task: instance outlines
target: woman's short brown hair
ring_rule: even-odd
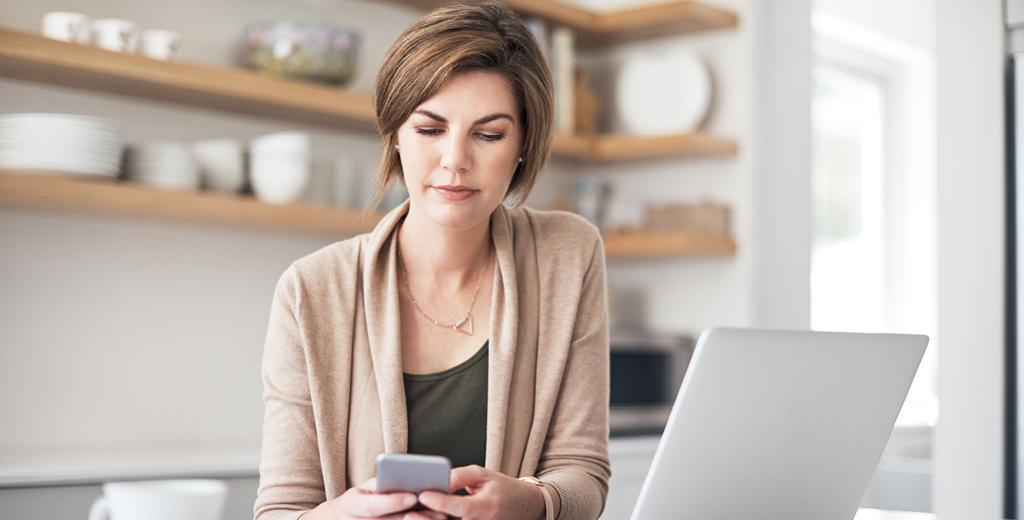
[[[440,7],[430,12],[401,33],[390,49],[379,71],[373,96],[379,133],[383,142],[383,155],[376,171],[376,194],[371,204],[375,207],[393,181],[402,178],[401,162],[396,149],[398,129],[418,106],[436,93],[450,76],[462,72],[485,70],[502,74],[511,84],[518,106],[523,135],[521,155],[523,159],[513,176],[506,197],[520,204],[526,199],[547,159],[550,147],[554,106],[551,73],[544,55],[537,42],[518,14],[500,1],[488,1],[474,5],[457,4]]]

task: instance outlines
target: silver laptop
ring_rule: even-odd
[[[927,336],[726,329],[709,329],[700,337],[632,515],[633,520],[687,519],[706,520],[848,520],[853,518],[894,426],[928,342]]]

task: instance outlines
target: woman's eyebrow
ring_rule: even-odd
[[[509,114],[503,113],[496,113],[480,118],[472,124],[477,125],[489,122],[501,118],[506,118],[514,123],[514,119]],[[435,113],[422,109],[418,109],[413,112],[416,113],[421,114],[443,123],[448,123],[447,119]]]

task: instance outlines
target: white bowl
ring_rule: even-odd
[[[204,186],[214,191],[229,193],[237,193],[244,185],[244,149],[242,141],[230,139],[212,139],[193,143],[192,148],[193,154],[202,172]]]
[[[310,164],[308,160],[255,160],[251,161],[251,178],[253,189],[257,197],[264,202],[280,204],[296,202],[302,198],[310,180]]]
[[[308,154],[311,146],[311,138],[309,134],[298,132],[278,132],[257,137],[253,139],[250,145],[250,150],[252,154],[273,153],[298,154]]]

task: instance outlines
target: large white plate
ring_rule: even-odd
[[[712,96],[712,82],[710,72],[704,61],[694,53],[682,51],[674,51],[666,54],[646,56],[629,61],[619,71],[616,84],[616,110],[623,127],[630,133],[655,135],[693,132],[699,129],[705,118],[710,107]]]

